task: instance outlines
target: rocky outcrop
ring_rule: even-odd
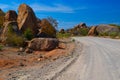
[[[81,35],[81,36],[88,34],[88,32],[89,28],[87,27],[85,23],[81,23],[76,26],[72,28],[67,30],[67,32],[73,35],[74,36]],[[85,31],[85,34],[84,33]]]
[[[58,45],[59,41],[57,39],[53,38],[35,38],[28,43],[28,48],[26,50],[27,52],[36,51],[49,51],[55,49]]]
[[[36,17],[32,9],[32,8],[25,4],[21,4],[18,9],[18,16],[17,20],[19,29],[20,30],[23,32],[27,29],[28,29],[28,28],[32,30],[33,35],[36,36],[38,32],[37,18]]]
[[[112,32],[114,32],[118,33],[120,31],[118,27],[114,26],[106,25],[98,25],[96,29],[96,30],[98,33],[99,34],[107,33],[108,34]]]
[[[54,27],[49,23],[50,22],[46,20],[48,19],[39,20],[41,19],[36,18],[36,17],[32,9],[32,8],[25,4],[21,4],[18,9],[18,16],[17,13],[15,11],[11,10],[8,11],[5,15],[4,17],[2,10],[0,8],[0,27],[1,25],[4,27],[0,28],[0,41],[5,42],[6,38],[7,38],[6,35],[7,33],[8,35],[8,30],[10,27],[13,31],[13,33],[20,35],[25,33],[26,30],[27,32],[28,28],[31,32],[34,38],[35,37],[47,37],[52,38],[56,37],[56,31]],[[2,16],[2,20],[1,18]]]
[[[4,22],[13,21],[17,21],[17,13],[15,11],[11,10],[10,10],[5,14],[4,21]]]
[[[56,36],[56,29],[51,25],[47,19],[43,19],[42,21],[41,19],[39,32],[38,35],[38,37],[44,37],[51,38],[55,38]]]
[[[2,10],[1,8],[0,10],[0,16],[4,16],[5,14]]]
[[[119,33],[120,31],[118,27],[109,25],[102,24],[102,25],[95,26],[90,29],[88,33],[89,36],[102,35],[108,35],[115,32],[115,33]]]
[[[41,21],[38,17],[37,19],[37,23],[39,30],[41,26],[40,23],[41,25]]]
[[[88,36],[93,36],[97,35],[97,33],[96,28],[98,27],[94,26],[92,27],[91,28],[88,33]]]
[[[0,27],[3,26],[4,21],[4,17],[5,13],[0,9]],[[1,31],[0,30],[0,32],[1,32]]]
[[[10,28],[15,34],[19,34],[18,25],[16,19],[17,21],[17,13],[15,11],[11,10],[10,10],[5,14],[4,19],[3,28],[0,35],[0,40],[1,42],[5,42],[7,38],[7,34],[10,34],[8,32]]]
[[[64,34],[66,32],[64,31],[66,30],[62,29],[58,32]]]
[[[13,29],[12,30],[15,34],[19,34],[19,32],[17,23],[16,19],[17,21],[17,13],[15,11],[11,10],[10,10],[5,14],[4,19],[3,28],[0,35],[0,40],[1,42],[5,42],[7,38],[7,34],[10,34],[8,33],[9,29]]]
[[[3,42],[5,42],[7,38],[7,36],[9,29],[13,29],[12,30],[15,34],[19,34],[18,25],[17,27],[17,22],[12,22],[8,21],[10,22],[5,22],[4,25],[4,27],[0,37],[0,41]]]
[[[75,29],[86,28],[87,28],[87,27],[85,23],[81,23],[74,27]]]

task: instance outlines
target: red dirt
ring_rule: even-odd
[[[32,54],[18,55],[18,51],[17,53],[18,49],[16,48],[7,48],[0,52],[0,73],[1,77],[0,75],[0,80],[4,80],[5,78],[4,76],[10,73],[10,71],[12,71],[16,70],[20,68],[30,67],[38,65],[41,65],[41,63],[38,64],[38,62],[47,60],[51,60],[53,61],[60,57],[61,56],[65,56],[73,50],[75,46],[74,43],[62,43],[58,46],[60,47],[51,51],[46,51],[48,52],[44,51],[36,51],[33,53]],[[65,42],[68,42],[68,40],[65,40]]]

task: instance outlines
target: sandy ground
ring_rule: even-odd
[[[81,54],[75,62],[65,70],[58,76],[53,80],[120,80],[120,40],[111,39],[105,38],[89,37],[75,37],[74,39],[77,41],[81,42],[83,45],[83,49]]]
[[[58,68],[59,65],[64,64],[66,64],[63,62],[67,62],[72,56],[71,57],[73,50],[74,52],[75,46],[74,42],[71,41],[71,39],[65,39],[63,40],[59,40],[61,41],[61,45],[60,43],[59,48],[53,50],[48,52],[42,51],[37,51],[31,54],[22,53],[20,52],[16,52],[19,50],[16,48],[5,47],[3,51],[0,51],[0,80],[46,80],[47,77],[48,79],[52,78],[57,72],[52,73],[52,70]],[[51,72],[51,75],[50,76],[46,74],[50,74]]]
[[[64,42],[67,44],[63,46],[61,43],[61,46],[65,48],[58,49],[48,52],[34,52],[34,54],[28,54],[30,55],[23,54],[19,55],[20,56],[16,58],[19,60],[15,60],[17,55],[12,56],[11,58],[13,58],[15,62],[19,62],[16,64],[19,66],[5,66],[7,65],[14,64],[11,62],[7,63],[1,67],[0,70],[1,79],[0,80],[120,80],[120,40],[106,38],[90,37],[74,37],[76,45],[77,46],[73,46],[73,43],[69,42]],[[4,54],[2,52],[2,59]],[[17,54],[12,52],[11,54]],[[8,57],[8,56],[9,55],[5,56]],[[22,64],[20,63],[21,61],[22,63]],[[42,57],[40,56],[43,55]]]

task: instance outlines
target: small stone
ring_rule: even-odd
[[[22,63],[20,63],[20,66],[23,66],[21,67],[26,66]]]
[[[24,52],[24,48],[22,47],[20,47],[19,50],[20,52]]]
[[[40,58],[44,58],[43,55],[40,55],[39,59]]]
[[[38,62],[39,61],[42,59],[38,58]]]
[[[28,48],[24,51],[27,53],[32,53],[34,51]]]

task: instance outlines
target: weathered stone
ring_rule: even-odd
[[[59,41],[55,38],[35,38],[29,42],[28,47],[30,50],[39,51],[49,51],[55,49],[58,45]]]
[[[56,36],[56,29],[50,24],[48,20],[44,19],[42,21],[41,19],[40,27],[38,35],[39,37],[50,38],[55,38]]]
[[[97,35],[96,28],[98,27],[95,26],[91,27],[91,28],[88,33],[89,36],[93,36]]]
[[[84,23],[80,23],[78,26],[82,28],[87,28],[86,24]]]
[[[9,29],[12,29],[13,32],[17,34],[19,34],[20,33],[18,29],[17,22],[5,22],[3,25],[4,27],[2,31],[0,36],[0,40],[1,42],[5,42],[7,38],[7,36]]]
[[[89,28],[87,27],[85,23],[81,23],[72,28],[67,30],[67,32],[73,35],[74,36],[79,35],[83,35],[82,32],[84,30],[88,31]]]
[[[27,53],[32,53],[34,51],[28,48],[24,51]]]
[[[4,21],[4,22],[13,21],[17,21],[17,14],[14,10],[10,10],[5,14]]]
[[[25,49],[22,47],[20,47],[18,51],[19,52],[24,52]]]
[[[0,27],[2,26],[3,26],[5,13],[0,9]],[[1,28],[0,28],[0,32],[1,32]]]
[[[32,8],[25,4],[21,4],[18,9],[18,16],[17,20],[19,29],[20,30],[23,32],[27,29],[28,29],[28,28],[32,30],[33,35],[36,36],[38,32],[37,18],[36,17],[32,9]]]
[[[4,16],[5,14],[2,10],[1,8],[0,10],[0,16]]]
[[[108,34],[114,32],[119,33],[120,32],[119,28],[115,26],[105,25],[98,25],[96,29],[96,30],[98,33],[99,34],[107,33]]]

